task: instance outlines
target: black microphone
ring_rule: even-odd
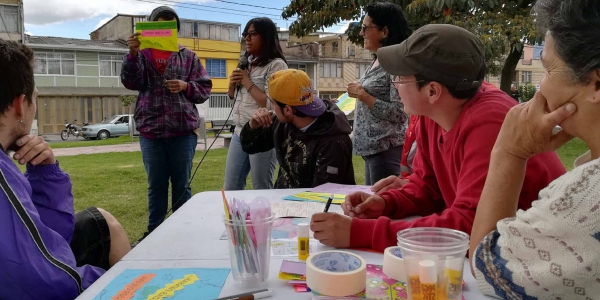
[[[244,71],[247,70],[249,66],[249,62],[247,57],[245,56],[241,56],[239,60],[238,67],[240,69]],[[239,83],[236,84],[236,86],[239,93],[240,88],[241,90],[242,85]]]

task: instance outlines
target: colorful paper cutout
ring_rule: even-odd
[[[117,276],[101,291],[95,296],[94,300],[127,300],[131,299],[136,300],[145,300],[150,299],[154,300],[174,298],[175,299],[214,299],[219,297],[222,288],[231,270],[227,268],[210,269],[206,268],[170,268],[168,269],[127,269]]]
[[[152,48],[152,49],[175,52],[179,52],[178,40],[177,21],[158,21],[156,22],[137,22],[135,26],[136,28],[136,32],[142,34],[137,38],[140,42],[140,49]]]

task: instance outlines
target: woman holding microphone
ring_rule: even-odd
[[[247,175],[251,174],[253,189],[272,189],[276,159],[275,150],[250,155],[243,151],[240,142],[240,133],[242,128],[251,118],[255,111],[262,107],[271,110],[270,103],[267,97],[268,79],[272,74],[278,71],[287,69],[287,64],[280,46],[276,26],[270,19],[262,17],[251,19],[247,24],[242,34],[246,45],[246,56],[248,60],[247,70],[244,66],[239,66],[231,74],[228,94],[230,98],[235,100],[232,117],[235,130],[228,151],[224,186],[224,190],[245,190]]]

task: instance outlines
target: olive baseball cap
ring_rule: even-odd
[[[446,24],[429,24],[418,29],[408,38],[400,44],[380,48],[377,52],[377,56],[383,69],[391,75],[402,76],[421,75],[427,78],[454,88],[458,91],[465,91],[480,87],[485,75],[485,53],[483,44],[480,39],[470,32],[460,27]]]

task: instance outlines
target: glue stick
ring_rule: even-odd
[[[410,296],[409,299],[416,300],[422,300],[423,298],[421,289],[421,285],[419,275],[419,268],[418,264],[419,260],[414,259],[405,259],[405,263],[407,267],[408,274],[407,278],[408,280],[407,284],[409,289]]]
[[[307,259],[310,253],[309,252],[309,224],[307,223],[301,223],[299,224],[298,225],[298,259],[303,261]]]
[[[423,260],[419,262],[419,278],[420,282],[421,292],[423,296],[422,300],[438,300],[437,293],[437,271],[435,262],[431,260]]]
[[[460,300],[462,293],[462,287],[463,257],[459,258],[450,258],[446,260],[444,272],[444,281],[442,287],[443,292],[447,299],[452,300]]]

